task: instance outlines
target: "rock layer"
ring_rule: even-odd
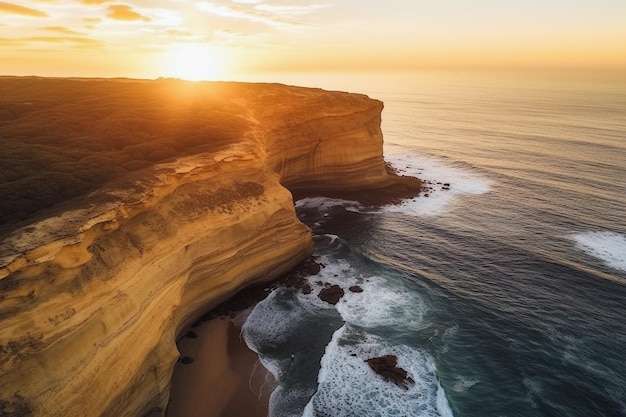
[[[240,140],[153,167],[105,187],[52,216],[21,228],[4,238],[0,248],[0,409],[4,414],[20,416],[138,416],[152,411],[160,414],[166,408],[173,365],[178,358],[175,341],[177,334],[199,315],[250,284],[275,279],[312,254],[311,232],[297,220],[291,194],[284,186],[297,190],[327,188],[334,190],[384,187],[394,181],[385,171],[380,126],[382,103],[360,95],[274,85],[234,85],[211,103],[219,111],[228,108],[229,117],[243,117],[249,127]]]

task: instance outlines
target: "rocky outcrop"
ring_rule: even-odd
[[[167,404],[172,368],[178,357],[175,337],[202,312],[212,308],[249,284],[275,279],[312,254],[311,233],[296,217],[291,194],[284,186],[300,189],[348,189],[381,187],[392,182],[384,167],[380,126],[381,103],[364,96],[274,85],[234,85],[216,102],[228,103],[214,111],[236,112],[250,126],[240,140],[167,163],[160,164],[112,183],[47,218],[34,222],[5,237],[0,246],[0,412],[4,415],[27,416],[139,416],[149,412],[162,413]]]
[[[320,290],[318,296],[321,300],[333,305],[337,304],[342,297],[343,297],[345,293],[343,289],[337,285],[331,285]]]
[[[397,366],[397,357],[394,355],[386,355],[384,356],[376,357],[365,360],[372,370],[379,375],[386,381],[391,382],[405,389],[408,389],[410,385],[414,384],[414,380],[409,376],[406,370]]]

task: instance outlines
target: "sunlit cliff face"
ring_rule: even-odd
[[[199,313],[222,302],[243,287],[277,278],[311,254],[313,247],[311,232],[296,216],[291,190],[371,191],[406,182],[387,173],[382,155],[381,102],[362,95],[270,84],[200,83],[175,80],[48,79],[36,77],[0,77],[0,119],[4,133],[0,166],[11,166],[12,170],[0,170],[0,224],[0,357],[0,409],[10,414],[49,417],[82,415],[131,417],[165,409],[172,370],[177,358],[175,335]],[[414,178],[413,191],[418,193],[422,183]]]

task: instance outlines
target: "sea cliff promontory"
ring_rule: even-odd
[[[308,257],[313,249],[311,233],[296,217],[292,193],[356,193],[366,190],[394,190],[394,196],[419,192],[419,181],[390,175],[382,157],[381,102],[362,95],[272,84],[219,83],[194,83],[175,80],[48,79],[35,77],[0,77],[0,136],[5,152],[0,160],[1,190],[4,195],[0,250],[0,414],[12,416],[137,416],[166,410],[173,367],[179,357],[175,341],[178,334],[200,314],[222,302],[246,286],[275,279]]]

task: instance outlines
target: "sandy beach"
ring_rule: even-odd
[[[240,337],[240,331],[229,318],[218,318],[191,328],[178,344],[182,359],[177,364],[174,371],[170,401],[167,411],[167,417],[263,417],[267,416],[269,396],[273,388],[273,376],[261,365],[255,352],[251,351]],[[192,363],[187,363],[189,358],[193,359]]]

